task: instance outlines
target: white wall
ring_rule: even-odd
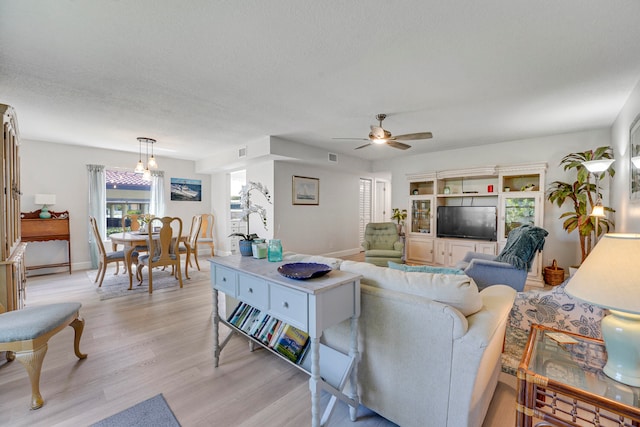
[[[358,213],[359,181],[361,177],[382,178],[391,180],[391,207],[408,208],[406,174],[480,166],[548,162],[547,181],[574,179],[557,166],[563,155],[611,144],[611,138],[628,140],[628,125],[634,116],[631,112],[640,111],[640,90],[637,88],[613,130],[602,129],[509,142],[380,161],[372,164],[374,172],[344,170],[338,165],[323,166],[299,161],[281,161],[267,160],[246,165],[247,179],[261,182],[272,191],[273,205],[264,204],[269,213],[267,230],[262,229],[256,214],[250,228],[264,238],[281,238],[285,250],[315,254],[348,254],[358,250]],[[75,268],[89,268],[88,248],[86,164],[94,163],[114,167],[133,168],[136,158],[135,153],[130,153],[43,142],[24,141],[21,148],[22,162],[22,198],[23,212],[41,208],[32,202],[35,193],[55,193],[58,201],[53,209],[71,211],[72,259]],[[171,202],[167,187],[167,213],[188,219],[192,214],[210,211],[215,215],[216,251],[222,253],[227,250],[228,220],[228,171],[196,174],[193,162],[159,157],[159,162],[168,184],[171,177],[201,179],[203,183],[203,202]],[[554,257],[565,268],[580,259],[577,233],[567,234],[562,228],[559,217],[568,207],[558,208],[545,201],[545,228],[550,232],[543,261],[547,266]],[[292,206],[292,175],[320,178],[320,206]],[[637,219],[640,214],[640,205],[630,205],[630,218],[620,219],[627,206],[621,202],[628,194],[628,184],[620,171],[622,162],[616,161],[616,180],[626,184],[614,187],[617,216],[617,231],[638,230]],[[38,245],[58,245],[54,251],[47,250],[47,257],[62,256],[65,247],[62,242],[31,244],[27,257],[28,264]],[[625,154],[617,146],[616,159]]]
[[[631,94],[612,127],[611,135],[612,145],[614,149],[614,156],[616,160],[614,164],[616,172],[613,182],[612,191],[612,205],[616,210],[616,232],[640,233],[640,200],[630,200],[630,168],[633,167],[630,162],[630,127],[634,120],[640,113],[640,81]]]
[[[69,211],[70,215],[72,269],[83,269],[90,268],[90,259],[88,243],[88,201],[87,164],[102,164],[109,168],[124,168],[132,170],[137,162],[137,154],[125,152],[46,142],[22,140],[20,148],[21,161],[22,211],[27,212],[42,208],[34,203],[34,194],[39,193],[56,194],[56,203],[51,209],[55,211]],[[166,215],[181,217],[185,223],[184,227],[188,230],[193,214],[209,212],[211,208],[211,184],[209,175],[198,174],[194,172],[194,162],[156,156],[161,170],[165,171],[165,184]],[[26,256],[27,266],[66,261],[66,242],[34,242],[28,244]],[[202,202],[170,201],[170,177],[179,178],[198,179],[202,181]],[[62,269],[52,269],[34,270],[32,274],[42,274],[54,271],[66,271]]]
[[[311,254],[331,254],[336,255],[357,253],[359,251],[358,228],[359,175],[335,169],[322,168],[296,162],[276,161],[275,166],[275,212],[274,237],[282,240],[283,250]],[[293,175],[319,178],[319,205],[293,205],[292,192],[292,179]]]
[[[392,185],[392,207],[408,208],[408,186],[405,174],[492,165],[503,165],[546,162],[548,166],[546,177],[546,185],[556,180],[573,182],[576,178],[558,166],[562,157],[572,152],[583,151],[601,146],[610,145],[610,129],[604,129],[549,136],[518,141],[512,141],[463,149],[439,152],[381,161],[374,163],[374,170],[391,170],[393,176]],[[576,232],[568,234],[563,230],[560,215],[570,209],[568,205],[559,208],[545,200],[544,228],[550,233],[546,240],[543,261],[544,265],[550,265],[554,257],[560,266],[565,268],[578,262],[580,258],[578,236]],[[607,205],[608,198],[605,193],[604,204]],[[609,184],[605,181],[601,184],[605,187]]]

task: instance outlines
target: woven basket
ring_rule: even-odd
[[[561,284],[564,280],[564,269],[557,266],[557,261],[554,259],[551,266],[544,268],[544,279],[545,283],[549,285],[554,286]]]

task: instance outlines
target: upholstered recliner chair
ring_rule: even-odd
[[[397,228],[396,224],[392,222],[385,222],[383,223],[370,223],[366,225],[364,239],[362,246],[365,251],[365,262],[380,266],[387,267],[389,260],[398,263],[402,263],[404,243],[399,240]]]
[[[508,236],[506,245],[498,256],[472,252],[468,252],[462,260],[456,264],[456,268],[462,269],[467,276],[473,278],[479,289],[496,284],[505,284],[520,292],[523,291],[528,273],[535,254],[543,249],[545,238],[549,233],[542,228],[530,225],[523,225],[511,231]]]

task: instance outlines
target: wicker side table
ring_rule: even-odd
[[[606,351],[602,341],[538,325],[533,325],[517,375],[517,387],[516,426],[521,427],[531,427],[535,418],[543,420],[539,425],[544,426],[606,426],[629,427],[640,425],[640,387],[633,387],[618,382],[605,375],[601,370],[606,361]],[[560,334],[560,338],[574,339],[574,343],[561,343],[551,338],[553,333]]]

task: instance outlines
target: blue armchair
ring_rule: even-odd
[[[456,264],[456,267],[463,270],[466,275],[472,278],[480,290],[488,286],[495,284],[504,284],[510,286],[519,292],[523,291],[527,277],[528,271],[515,268],[511,264],[504,262],[496,261],[497,256],[473,252],[467,252],[464,258]]]
[[[524,289],[528,272],[535,254],[543,249],[545,238],[549,233],[542,228],[530,225],[524,225],[511,231],[508,236],[506,245],[498,256],[472,252],[468,252],[463,259],[455,267],[463,270],[467,276],[473,278],[479,289],[495,284],[505,284],[520,292]]]

